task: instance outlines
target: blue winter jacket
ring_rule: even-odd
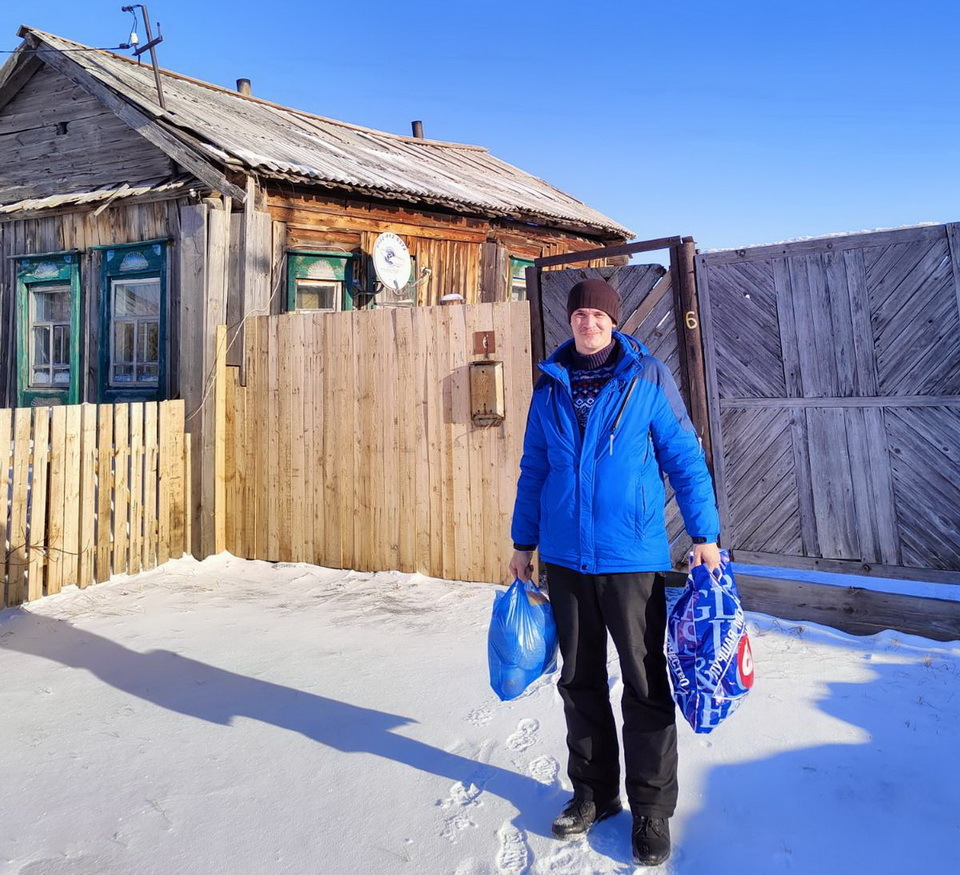
[[[613,332],[623,353],[611,378],[594,401],[582,438],[573,405],[568,371],[563,363],[571,339],[539,366],[544,373],[534,388],[527,425],[511,534],[517,547],[539,546],[541,560],[592,574],[668,570],[671,562],[665,524],[665,492],[663,472],[670,477],[688,533],[712,543],[719,538],[719,520],[712,483],[701,446],[668,368],[633,337]]]

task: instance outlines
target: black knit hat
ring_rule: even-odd
[[[579,282],[572,287],[568,296],[567,305],[568,323],[574,311],[581,308],[600,310],[608,314],[616,325],[620,320],[620,296],[616,289],[603,280],[597,279],[587,279]]]

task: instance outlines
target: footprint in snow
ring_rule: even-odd
[[[485,726],[491,722],[493,715],[491,708],[487,705],[483,705],[470,711],[464,720],[476,726]]]
[[[499,830],[499,837],[500,847],[496,858],[497,872],[501,875],[521,875],[528,870],[529,854],[524,834],[511,825],[507,824]]]
[[[519,721],[517,730],[508,737],[506,741],[506,746],[511,750],[515,752],[521,752],[526,750],[537,742],[537,733],[539,729],[539,722],[532,718],[526,718]]]
[[[560,767],[559,763],[554,757],[547,755],[541,755],[530,762],[528,768],[530,775],[538,782],[545,785],[551,785],[556,781],[559,774]]]

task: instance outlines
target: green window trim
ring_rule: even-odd
[[[101,402],[163,400],[166,396],[167,362],[167,241],[160,240],[101,248],[100,289],[99,398]]]
[[[329,252],[288,251],[287,256],[287,311],[318,311],[322,312],[354,309],[354,266],[356,258],[352,253]],[[301,304],[310,299],[318,305],[306,307]],[[331,302],[333,306],[318,306]]]
[[[80,399],[81,300],[80,289],[79,252],[62,252],[36,256],[21,256],[16,258],[17,334],[17,405],[34,406],[49,404],[77,404]]]
[[[509,261],[509,266],[510,272],[508,293],[510,301],[523,301],[527,300],[526,286],[526,268],[534,266],[534,261],[510,256]]]

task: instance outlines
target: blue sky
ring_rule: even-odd
[[[427,137],[485,145],[497,156],[555,184],[633,229],[640,239],[691,234],[703,249],[754,244],[810,235],[960,219],[960,47],[960,3],[836,0],[657,3],[594,1],[452,3],[434,1],[282,2],[153,0],[147,7],[166,38],[157,50],[163,67],[232,88],[238,76],[252,79],[255,96],[383,130],[409,134],[412,119],[422,119]],[[49,0],[41,4],[7,0],[0,7],[0,49],[14,49],[21,22],[94,46],[114,46],[126,39],[132,19],[117,0]]]

